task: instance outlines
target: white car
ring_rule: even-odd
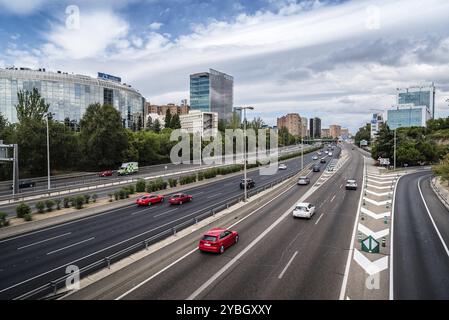
[[[300,185],[306,185],[310,184],[310,178],[306,176],[302,176],[301,178],[300,176],[297,184]]]
[[[326,155],[327,154],[330,153],[326,150],[324,151]]]
[[[333,156],[333,153],[331,152],[328,153],[329,156]]]
[[[322,152],[320,152],[316,153],[320,156],[322,155]]]
[[[315,212],[315,206],[309,203],[298,203],[294,209],[293,212],[293,217],[298,218],[305,218],[310,219],[313,215]]]
[[[357,181],[353,179],[348,179],[346,183],[346,190],[357,190]]]
[[[314,156],[313,155],[312,160],[318,160],[318,156]]]
[[[287,168],[288,167],[284,164],[280,164],[278,168],[280,170],[286,170]]]

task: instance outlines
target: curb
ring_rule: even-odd
[[[441,193],[439,189],[436,185],[437,177],[433,177],[430,182],[430,184],[431,188],[436,195],[440,201],[446,208],[449,212],[449,200],[442,194]]]

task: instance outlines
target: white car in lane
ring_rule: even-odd
[[[298,203],[294,209],[293,212],[293,217],[296,218],[305,218],[310,219],[313,215],[315,212],[315,206],[309,203]]]
[[[334,153],[330,152],[329,151],[328,156],[332,157],[330,156],[333,156],[333,154]]]
[[[286,170],[287,168],[286,164],[280,164],[278,168],[280,170]]]
[[[318,156],[314,156],[313,155],[312,160],[318,160]]]

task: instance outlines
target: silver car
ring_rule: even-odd
[[[304,177],[299,177],[298,183],[296,184],[301,185],[306,185],[310,184],[310,178],[306,176],[302,176]]]

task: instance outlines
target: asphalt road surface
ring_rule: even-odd
[[[318,210],[311,220],[294,219],[291,215],[290,209],[312,186],[320,177],[321,173],[310,173],[311,182],[310,186],[298,186],[294,183],[284,192],[243,220],[231,228],[239,232],[239,242],[220,255],[203,253],[196,250],[197,239],[186,245],[178,255],[183,256],[169,267],[162,265],[158,268],[129,268],[130,272],[123,271],[124,278],[111,277],[110,281],[118,281],[107,285],[102,282],[86,288],[90,299],[115,299],[119,297],[126,299],[216,299],[221,300],[244,299],[338,299],[356,214],[360,191],[345,191],[345,179],[354,178],[361,182],[363,167],[363,159],[358,151],[352,151],[347,147],[351,158],[332,178],[313,193],[306,201],[314,203]],[[109,290],[94,290],[100,286]],[[82,295],[75,294],[74,298],[82,298]]]
[[[191,219],[202,212],[206,208],[212,208],[225,200],[242,194],[239,183],[242,176],[236,176],[197,187],[193,187],[185,192],[193,195],[194,201],[180,206],[171,206],[166,202],[162,204],[149,207],[143,207],[130,206],[48,228],[0,241],[0,299],[9,299],[17,297],[64,275],[66,265],[75,264],[81,268],[133,244],[138,243],[162,231],[167,230],[183,221]],[[302,162],[297,158],[285,162],[288,168],[270,176],[260,176],[258,170],[247,175],[254,179],[257,186],[276,180],[299,170]],[[304,164],[311,163],[313,154],[306,154]],[[334,156],[339,154],[335,151]]]
[[[393,299],[449,299],[449,253],[447,247],[449,243],[449,212],[436,196],[430,186],[431,171],[406,175],[400,179],[397,188],[395,203],[393,243]]]

